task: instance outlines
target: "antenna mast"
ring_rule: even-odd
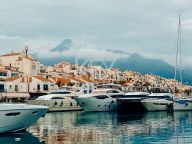
[[[25,56],[28,57],[28,51],[29,49],[27,45],[25,47]]]

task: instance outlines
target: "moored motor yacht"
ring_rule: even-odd
[[[114,111],[118,110],[118,107],[117,98],[120,97],[124,96],[124,93],[120,91],[115,91],[116,93],[105,93],[109,91],[108,89],[106,92],[96,91],[99,93],[94,93],[94,90],[92,94],[87,94],[78,96],[76,99],[77,102],[81,107],[84,111]],[[112,90],[110,91],[111,92],[112,92]]]
[[[174,101],[173,106],[173,110],[176,111],[186,111],[184,110],[188,111],[192,110],[192,99],[187,97],[179,97],[181,98],[176,98]]]
[[[29,127],[34,123],[48,111],[48,107],[44,106],[33,105],[23,104],[17,104],[5,103],[1,103],[0,106],[0,133],[4,133],[13,132],[24,130]]]
[[[149,98],[147,98],[141,101],[141,102],[146,110],[149,111],[165,111],[172,110],[173,108],[173,103],[174,95],[170,93],[153,93],[149,95]]]
[[[38,105],[44,105],[49,107],[49,111],[51,112],[58,111],[66,111],[77,110],[81,110],[81,108],[77,103],[75,99],[76,96],[77,98],[76,94],[70,91],[66,90],[60,90],[53,92],[47,95],[41,96],[34,100],[27,100],[27,103]]]
[[[146,98],[148,98],[149,94],[148,92],[130,92],[126,93],[123,97],[118,98],[117,100],[119,107],[119,108],[121,111],[132,112],[141,112],[145,110],[145,109],[142,104],[141,101]]]

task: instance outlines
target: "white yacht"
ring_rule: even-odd
[[[173,106],[173,110],[176,111],[186,111],[184,110],[188,111],[191,111],[192,109],[192,99],[187,97],[179,97],[181,98],[176,98],[174,101]]]
[[[173,108],[173,103],[174,95],[170,93],[153,93],[149,95],[149,98],[147,98],[141,101],[141,102],[146,110],[149,111],[163,111],[172,110]]]
[[[81,95],[76,98],[77,103],[79,104],[84,111],[113,111],[118,110],[118,107],[117,98],[120,97],[124,96],[124,93],[118,90],[112,89],[104,89],[102,90],[95,90],[90,94]]]
[[[75,99],[76,96],[77,98],[76,94],[70,91],[66,90],[59,90],[54,92],[53,92],[47,95],[41,96],[34,100],[27,100],[27,103],[31,104],[40,105],[44,105],[49,107],[49,111],[51,112],[58,111],[66,111],[77,110],[81,110],[81,108],[77,103]]]
[[[41,117],[45,115],[45,114],[48,110],[48,107],[44,106],[33,105],[21,104],[2,103],[1,103],[0,106],[0,133],[4,133],[20,131],[25,129],[29,127],[34,123]]]

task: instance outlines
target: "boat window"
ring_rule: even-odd
[[[152,103],[155,105],[168,105],[165,103]]]
[[[149,96],[145,95],[123,95],[123,98],[130,97],[143,97],[141,98],[146,97],[147,98]]]
[[[112,98],[119,98],[124,97],[124,95],[111,95]]]
[[[107,93],[119,93],[119,91],[113,90],[108,90]]]
[[[97,95],[99,96],[94,96],[95,98],[100,99],[105,99],[109,97],[105,95]]]
[[[83,90],[84,95],[85,94],[88,94],[92,92],[92,90]]]
[[[151,96],[151,98],[155,98],[162,99],[172,100],[173,98],[169,96]]]
[[[9,116],[16,116],[20,114],[20,112],[14,112],[12,113],[7,113],[4,115]]]
[[[49,94],[71,94],[71,92],[66,91],[64,92],[53,92]]]
[[[37,114],[37,111],[33,111],[32,114]]]
[[[66,99],[62,97],[52,97],[51,99],[53,100],[54,99]]]

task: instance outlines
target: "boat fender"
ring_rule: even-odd
[[[54,102],[54,105],[57,105],[57,102]]]
[[[169,107],[169,109],[172,108],[172,104],[170,104],[166,103],[168,109]]]
[[[63,101],[61,101],[60,108],[63,104]]]
[[[186,101],[185,106],[188,106],[188,103]]]
[[[45,113],[44,115],[41,116],[44,117],[45,117]]]

